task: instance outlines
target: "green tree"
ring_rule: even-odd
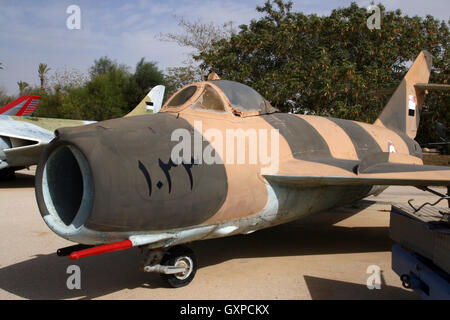
[[[48,64],[40,63],[38,69],[38,73],[40,80],[40,87],[43,92],[45,89],[46,79],[48,72],[52,69],[50,68],[46,65]]]
[[[107,57],[102,57],[96,60],[89,70],[90,77],[86,78],[83,74],[73,69],[57,70],[50,78],[50,84],[49,88],[41,93],[41,101],[37,113],[38,116],[48,117],[78,119],[93,120],[99,121],[119,117],[127,113],[129,108],[127,92],[129,86],[131,75],[128,71],[128,67],[121,65]]]
[[[63,102],[70,93],[74,90],[85,86],[88,80],[86,75],[75,69],[63,68],[65,69],[57,69],[50,75],[46,85],[46,90],[37,89],[32,91],[32,93],[41,96],[41,100],[37,109],[35,110],[34,115],[39,117],[62,118],[72,118],[72,114],[69,115],[62,109]],[[83,119],[79,115],[76,119]],[[78,106],[74,106],[74,108],[78,108]],[[76,114],[75,110],[73,114]]]
[[[18,82],[17,82],[19,89],[19,93],[21,97],[25,92],[25,89],[30,86],[29,85],[27,82],[20,81]]]
[[[1,107],[5,105],[14,100],[14,97],[8,95],[5,88],[1,86],[0,87],[0,107]]]
[[[127,95],[127,99],[129,106],[128,110],[131,111],[143,98],[150,90],[151,88],[166,83],[164,75],[157,67],[156,62],[146,62],[145,58],[141,58],[141,60],[137,63],[134,74],[131,75],[129,80],[128,87],[125,93]]]
[[[61,109],[62,116],[66,118],[94,120],[100,121],[123,116],[128,111],[128,104],[125,93],[129,82],[130,74],[121,68],[114,67],[109,72],[96,75],[82,87],[70,90],[67,96],[63,98]]]
[[[61,107],[63,102],[64,97],[67,96],[67,92],[63,91],[60,87],[56,87],[51,90],[39,91],[34,94],[40,95],[41,99],[38,108],[34,111],[33,115],[38,117],[57,118],[66,118],[61,111]]]
[[[93,78],[99,75],[110,73],[118,69],[120,69],[123,71],[127,71],[128,67],[124,65],[120,65],[115,61],[106,56],[100,58],[95,60],[93,66],[90,67],[89,72],[90,76]]]
[[[205,70],[217,72],[222,78],[243,82],[253,87],[284,112],[306,113],[338,117],[371,122],[375,120],[388,100],[389,95],[379,95],[380,89],[397,86],[408,69],[408,63],[414,59],[423,48],[429,50],[434,56],[431,82],[447,83],[449,79],[448,69],[449,57],[449,33],[447,23],[428,16],[424,18],[404,16],[400,10],[388,11],[380,4],[382,15],[381,29],[368,30],[366,23],[369,14],[365,8],[353,3],[348,7],[333,10],[330,15],[320,17],[314,14],[308,15],[292,11],[292,2],[277,0],[267,2],[256,10],[262,14],[261,18],[253,20],[247,25],[240,26],[240,31],[229,39],[223,39],[214,43],[211,49],[203,52],[196,56]],[[440,117],[448,117],[448,95],[440,94],[426,101]],[[430,127],[430,123],[424,122],[423,126]],[[446,126],[450,126],[447,118]]]
[[[94,61],[93,65],[90,69],[91,78],[81,86],[68,88],[67,95],[62,97],[61,107],[58,112],[62,117],[67,118],[94,120],[99,121],[123,116],[133,109],[143,98],[153,86],[164,84],[165,80],[162,72],[158,70],[155,62],[146,62],[144,57],[138,62],[134,73],[130,73],[128,67],[113,60],[107,57],[103,57]]]

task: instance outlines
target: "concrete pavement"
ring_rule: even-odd
[[[333,210],[302,220],[246,235],[196,242],[189,246],[196,252],[199,268],[195,278],[189,286],[177,289],[168,289],[158,275],[142,273],[138,268],[141,258],[138,248],[84,259],[74,262],[66,258],[58,258],[55,253],[57,249],[72,244],[56,235],[46,226],[39,213],[34,194],[34,171],[22,170],[15,181],[0,183],[0,299],[244,299],[417,299],[413,293],[402,288],[399,278],[391,269],[391,247],[393,243],[389,238],[389,211],[391,202],[405,203],[409,199],[433,201],[436,197],[409,187],[391,187],[378,197],[370,197],[353,205]],[[369,290],[366,286],[367,268],[372,265],[380,266],[382,273],[382,290]],[[81,290],[69,290],[66,286],[68,265],[77,264],[81,269]]]

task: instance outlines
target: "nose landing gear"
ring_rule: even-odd
[[[145,272],[153,272],[160,273],[162,278],[170,287],[177,288],[188,285],[193,279],[197,270],[197,261],[194,252],[188,247],[179,245],[166,249],[155,249],[149,248],[146,253],[146,257],[141,268]],[[126,240],[122,241],[116,242],[98,246],[78,245],[60,249],[57,252],[58,256],[68,256],[73,260],[100,254],[128,249],[134,246],[131,240]],[[139,246],[143,252],[144,254],[144,246]]]
[[[182,287],[188,285],[193,279],[197,270],[197,261],[194,252],[189,248],[185,246],[175,246],[164,252],[163,251],[149,250],[143,269],[144,272],[155,272],[160,273],[163,280],[170,286],[174,288]]]

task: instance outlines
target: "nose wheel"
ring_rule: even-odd
[[[183,246],[177,246],[170,249],[163,258],[160,265],[171,267],[182,270],[184,270],[178,273],[168,274],[161,274],[162,279],[166,281],[171,287],[176,288],[182,287],[188,285],[193,279],[196,273],[197,269],[197,261],[194,252],[190,248]]]
[[[148,272],[155,272],[160,273],[163,280],[170,286],[174,288],[182,287],[188,285],[193,279],[197,270],[197,261],[194,253],[190,248],[183,246],[175,246],[166,251],[158,250],[150,250],[146,260],[144,263],[143,271]]]

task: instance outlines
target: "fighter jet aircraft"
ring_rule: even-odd
[[[192,84],[175,93],[157,114],[110,120],[81,127],[56,129],[56,137],[43,152],[36,176],[36,196],[40,212],[47,226],[61,237],[79,244],[58,250],[58,254],[73,259],[135,247],[148,248],[143,271],[160,273],[172,287],[186,286],[194,277],[197,265],[194,253],[182,244],[194,241],[250,233],[361,199],[380,192],[389,185],[450,186],[450,167],[423,166],[421,148],[414,139],[419,123],[419,115],[431,69],[431,55],[424,51],[419,56],[374,124],[325,117],[281,113],[251,87],[211,75],[207,81]]]
[[[72,120],[29,117],[18,117],[21,115],[30,115],[36,106],[39,96],[24,96],[2,108],[7,112],[0,116],[0,179],[8,180],[13,178],[15,171],[38,163],[40,155],[45,146],[54,138],[54,131],[58,128],[63,127],[78,126],[93,123],[95,121]],[[165,87],[160,85],[153,88],[148,94],[128,116],[140,115],[148,113],[156,113],[161,108]],[[18,111],[17,116],[6,116],[15,110]]]

